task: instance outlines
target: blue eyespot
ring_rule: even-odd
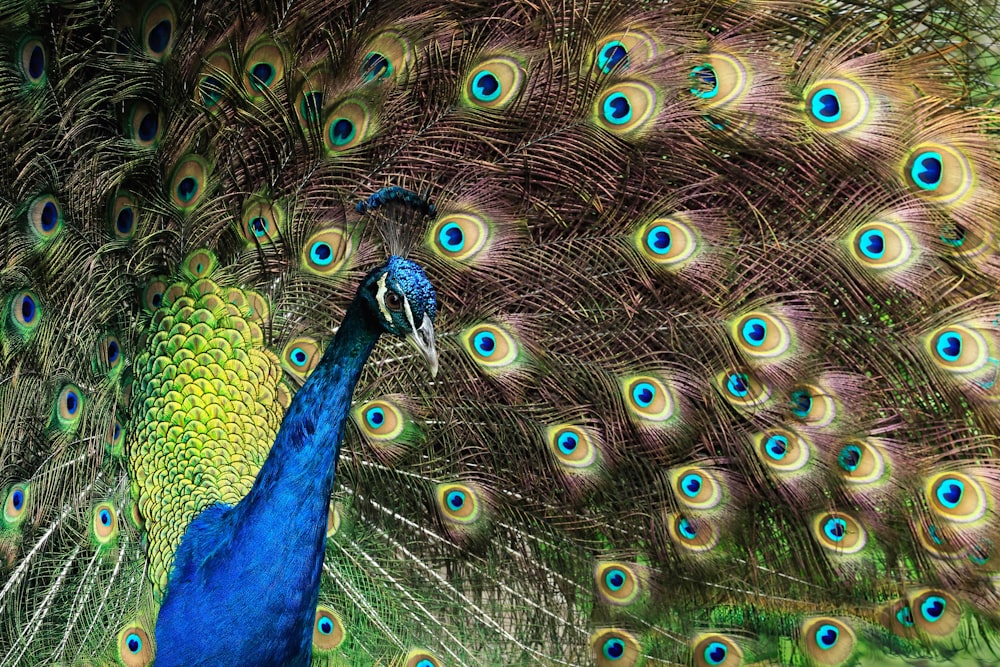
[[[24,493],[22,489],[16,489],[12,495],[12,504],[15,511],[19,511],[23,508],[24,504]]]
[[[275,68],[271,64],[262,62],[254,65],[251,70],[250,82],[253,88],[261,92],[272,83],[276,74]]]
[[[608,73],[617,65],[621,62],[625,62],[623,66],[628,66],[628,51],[624,44],[617,39],[606,44],[601,50],[598,56],[598,66],[603,73]]]
[[[32,297],[28,295],[24,295],[21,300],[21,318],[24,324],[31,324],[35,318],[36,310],[36,305]]]
[[[163,53],[167,48],[169,44],[172,32],[172,27],[171,23],[167,18],[160,21],[148,32],[147,41],[150,51],[155,54]]]
[[[45,67],[45,56],[43,48],[37,44],[32,47],[28,62],[28,73],[30,78],[36,81],[40,79],[44,73]]]
[[[310,251],[310,260],[315,264],[319,266],[327,266],[334,260],[334,253],[330,244],[324,241],[318,241],[311,246]]]
[[[933,151],[926,151],[917,156],[911,168],[910,174],[914,183],[918,185],[921,189],[931,191],[936,189],[940,186],[943,179],[943,160],[940,153]]]
[[[967,231],[964,227],[956,223],[951,223],[948,227],[952,234],[948,235],[942,234],[939,239],[946,244],[953,247],[960,247],[965,243]]]
[[[927,530],[929,536],[934,543],[939,546],[945,544],[945,540],[940,536],[935,526],[933,525],[928,525]]]
[[[605,583],[610,590],[615,591],[621,590],[621,588],[625,585],[627,578],[626,574],[620,569],[614,568],[609,570],[605,575]]]
[[[120,210],[116,218],[116,228],[119,233],[125,235],[130,234],[134,223],[134,210],[130,207],[125,207]]]
[[[416,667],[436,667],[436,666],[432,661],[425,659],[423,659],[417,663]]]
[[[454,490],[449,492],[446,499],[449,506],[456,511],[460,509],[464,506],[466,500],[464,492]]]
[[[561,452],[566,455],[571,455],[577,448],[579,444],[579,439],[576,434],[566,431],[559,435],[557,440],[557,444]]]
[[[321,634],[328,635],[333,634],[334,626],[330,618],[324,616],[319,618],[317,624],[317,629]]]
[[[138,136],[141,141],[145,142],[149,142],[156,138],[159,126],[158,115],[153,112],[147,112],[145,116],[141,120],[138,129]]]
[[[49,201],[43,205],[40,218],[42,230],[48,232],[55,228],[59,221],[59,212],[57,207],[53,202]]]
[[[777,434],[769,436],[765,446],[765,450],[770,457],[778,461],[782,460],[787,455],[788,442],[787,437]]]
[[[269,222],[267,218],[260,216],[255,216],[249,220],[248,229],[255,237],[260,238],[267,235],[269,227]]]
[[[703,481],[700,475],[694,473],[690,473],[683,478],[680,485],[683,492],[688,497],[693,498],[697,496],[702,489],[703,485]]]
[[[384,409],[377,407],[366,410],[365,418],[367,423],[371,428],[376,429],[381,427],[385,420]]]
[[[130,633],[126,638],[125,642],[128,649],[132,654],[137,654],[141,652],[143,647],[142,639],[135,633]]]
[[[803,419],[807,417],[811,411],[813,403],[813,399],[811,393],[807,390],[803,389],[799,389],[792,392],[791,398],[792,406],[792,413],[797,417]]]
[[[743,325],[741,333],[743,338],[747,344],[755,347],[759,347],[765,342],[767,335],[767,324],[763,319],[757,318],[750,318]]]
[[[688,539],[694,539],[697,535],[697,529],[695,525],[686,518],[681,518],[678,523],[678,530],[682,536]]]
[[[931,596],[927,597],[920,605],[921,616],[929,623],[935,623],[941,619],[945,611],[946,605],[946,601],[942,596]]]
[[[106,509],[102,509],[99,513],[99,519],[103,526],[111,526],[111,517],[110,512]]]
[[[732,395],[739,398],[746,397],[749,393],[749,377],[744,373],[732,373],[728,376],[727,385],[727,391]]]
[[[837,644],[839,637],[839,629],[832,625],[828,624],[823,624],[817,630],[815,634],[816,642],[818,647],[823,650],[828,650],[832,648]]]
[[[647,408],[653,403],[656,393],[656,388],[651,384],[647,382],[640,382],[635,385],[632,390],[632,398],[635,403],[642,408]]]
[[[646,245],[652,252],[658,255],[665,255],[670,252],[672,245],[672,241],[671,232],[669,228],[663,225],[658,225],[649,230],[646,237]]]
[[[205,106],[210,107],[217,103],[222,96],[223,82],[216,77],[211,75],[206,75],[202,80],[202,101]]]
[[[862,449],[856,445],[848,445],[842,449],[838,457],[838,463],[843,470],[849,473],[854,472],[859,465],[863,457]]]
[[[839,97],[833,89],[829,88],[823,88],[815,93],[812,98],[811,105],[811,111],[814,118],[820,122],[831,123],[835,122],[841,119],[841,106]]]
[[[877,260],[882,258],[885,253],[885,237],[882,231],[877,229],[872,229],[866,231],[860,235],[859,244],[859,248],[864,255],[870,259]]]
[[[905,627],[912,627],[914,623],[911,610],[909,606],[904,606],[897,611],[895,616],[898,622]]]
[[[119,355],[119,347],[117,342],[113,340],[108,342],[106,349],[106,353],[108,362],[113,364],[118,359]]]
[[[496,338],[491,332],[483,331],[476,334],[473,341],[476,350],[484,357],[489,357],[494,354],[496,347]]]
[[[619,660],[625,655],[625,644],[620,638],[612,638],[605,641],[603,647],[603,653],[606,658],[610,660]]]
[[[728,655],[728,647],[720,642],[711,642],[704,650],[703,655],[707,663],[711,665],[721,665],[726,659]]]
[[[342,146],[351,142],[354,138],[356,133],[355,124],[347,118],[338,118],[330,125],[329,136],[331,143],[335,146]]]
[[[846,521],[841,518],[833,517],[824,522],[823,531],[827,538],[834,542],[839,542],[843,540],[846,534]]]
[[[473,93],[478,100],[484,102],[491,102],[499,98],[502,92],[502,87],[498,78],[491,72],[487,70],[479,73],[475,76],[472,82],[472,89]]]
[[[393,69],[391,63],[386,56],[378,52],[371,52],[366,55],[361,71],[362,79],[367,82],[377,79],[385,79],[391,76]]]
[[[690,92],[697,97],[705,99],[709,99],[715,97],[718,93],[718,80],[714,68],[708,63],[695,67],[692,71],[689,76],[695,80],[697,87],[691,87]]]
[[[439,241],[444,248],[451,252],[459,252],[465,247],[465,236],[461,226],[453,222],[443,226],[439,232],[438,237]]]
[[[289,355],[289,358],[293,364],[299,367],[305,367],[309,360],[309,354],[300,347],[295,347]]]
[[[191,201],[198,192],[198,183],[195,178],[190,176],[182,179],[177,186],[177,194],[179,199],[184,203]]]
[[[603,117],[609,123],[615,125],[622,125],[628,123],[631,119],[633,114],[631,104],[628,98],[624,93],[618,92],[608,95],[603,104]]]
[[[936,343],[936,350],[939,356],[944,360],[950,362],[955,362],[961,357],[962,351],[962,338],[960,334],[953,332],[948,332],[939,337]]]
[[[66,411],[69,415],[75,414],[79,405],[78,397],[74,391],[67,392],[64,400]]]
[[[937,498],[942,505],[949,509],[953,509],[959,505],[963,497],[965,488],[964,483],[959,480],[951,478],[947,478],[938,485],[936,493]]]

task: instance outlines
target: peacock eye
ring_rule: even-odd
[[[393,311],[400,311],[403,306],[403,298],[398,293],[392,292],[387,292],[385,299],[386,306]]]

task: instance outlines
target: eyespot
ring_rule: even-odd
[[[291,375],[300,380],[305,380],[319,362],[321,355],[319,344],[314,339],[305,337],[298,337],[289,341],[283,349],[281,357],[282,368]]]
[[[892,632],[898,636],[906,638],[913,638],[917,636],[914,617],[908,600],[904,599],[900,599],[883,609],[880,614],[880,620],[882,624],[889,628]]]
[[[842,512],[832,512],[817,515],[814,519],[812,526],[814,535],[821,546],[840,555],[853,554],[863,550],[867,540],[865,531],[859,522],[849,515]]]
[[[633,604],[642,591],[641,582],[635,570],[626,563],[611,561],[609,562],[598,562],[595,568],[595,577],[597,590],[603,600],[610,604],[622,606]]]
[[[466,351],[474,361],[485,370],[502,370],[516,361],[519,353],[518,345],[514,338],[500,327],[490,324],[481,324],[466,329],[461,336],[461,340]]]
[[[983,517],[987,508],[987,496],[978,481],[966,474],[955,472],[933,474],[925,483],[926,493],[930,507],[935,513],[952,521],[962,523],[972,522]]]
[[[429,229],[428,246],[438,255],[456,261],[465,262],[474,258],[485,246],[489,238],[490,232],[489,226],[480,215],[455,213],[442,217]]]
[[[407,655],[402,667],[443,667],[443,664],[432,654],[424,650],[411,650]]]
[[[362,102],[355,100],[345,100],[336,106],[328,116],[324,124],[324,141],[328,153],[332,154],[355,147],[367,139],[371,117],[369,110]]]
[[[926,524],[918,527],[916,535],[922,547],[935,558],[955,560],[963,556],[966,552],[967,546],[963,539],[955,539],[951,526],[946,523],[945,525]]]
[[[403,431],[406,423],[406,419],[402,411],[390,401],[384,400],[375,400],[364,403],[354,410],[353,414],[356,422],[366,436],[375,441],[390,441],[396,439]]]
[[[689,508],[701,510],[710,509],[717,506],[722,500],[722,484],[713,474],[699,467],[690,466],[671,471],[670,475],[675,496],[679,503]]]
[[[829,617],[820,617],[808,619],[803,623],[800,640],[803,649],[814,662],[821,665],[839,665],[848,659],[853,651],[856,640],[856,636],[851,628],[841,620]]]
[[[470,524],[476,522],[481,515],[480,501],[478,495],[471,487],[461,484],[442,484],[437,486],[436,496],[441,514],[446,521],[458,524]]]
[[[784,429],[771,429],[755,436],[756,450],[762,462],[770,468],[781,473],[787,473],[800,470],[809,462],[811,455],[811,447],[803,437],[791,431]]]
[[[693,660],[695,667],[736,667],[741,664],[743,653],[737,644],[730,638],[724,635],[714,633],[697,635],[692,642],[692,648]]]
[[[833,397],[816,385],[803,384],[793,388],[791,392],[791,414],[796,420],[811,426],[820,427],[827,426],[832,423],[836,416],[836,404]]]
[[[92,517],[91,528],[93,537],[98,545],[103,546],[108,546],[114,543],[118,535],[118,525],[117,514],[113,506],[108,503],[101,503],[94,508]]]
[[[880,220],[867,223],[859,227],[848,236],[848,243],[851,256],[864,267],[876,271],[894,269],[907,264],[913,256],[913,241],[901,227],[891,222]]]
[[[106,451],[112,456],[116,458],[121,458],[124,454],[124,430],[119,420],[115,419],[107,431],[105,437],[105,443]]]
[[[624,82],[610,87],[599,97],[595,111],[596,118],[602,127],[616,134],[627,135],[644,128],[655,112],[657,101],[655,90],[650,86],[637,82]]]
[[[353,248],[350,237],[337,227],[320,231],[310,236],[304,245],[301,254],[302,268],[315,275],[328,276],[336,274],[344,265],[346,258],[350,256]]]
[[[138,102],[133,104],[127,118],[127,133],[136,145],[146,148],[154,147],[162,136],[164,124],[162,114],[146,102]]]
[[[488,60],[480,64],[470,72],[466,79],[465,92],[470,103],[477,106],[493,109],[499,109],[507,106],[515,97],[521,89],[523,82],[523,75],[520,65],[512,58],[499,57]]]
[[[251,48],[244,60],[245,64],[243,75],[244,88],[252,97],[261,98],[266,96],[265,91],[274,91],[283,79],[285,70],[283,53],[276,44],[269,40],[264,40]]]
[[[698,249],[698,239],[694,227],[690,225],[690,220],[682,214],[676,214],[671,216],[658,218],[641,227],[635,240],[639,250],[646,259],[654,264],[670,268],[679,268],[686,264],[695,254]]]
[[[46,241],[52,239],[61,231],[64,223],[63,210],[59,201],[52,195],[42,195],[32,200],[27,213],[27,218],[30,228],[39,240]]]
[[[15,484],[8,488],[3,513],[3,519],[4,525],[11,527],[16,526],[23,522],[27,516],[27,513],[30,506],[30,489],[28,484]]]
[[[146,310],[150,312],[158,310],[163,305],[164,297],[167,287],[165,280],[161,278],[156,278],[149,283],[143,290],[142,299],[143,304]]]
[[[120,342],[115,335],[107,335],[98,341],[97,349],[100,368],[109,374],[113,371],[121,366],[123,358]]]
[[[204,250],[196,250],[183,260],[182,267],[185,275],[192,281],[197,281],[209,277],[218,265],[218,259],[212,251]],[[202,294],[206,293],[202,290]]]
[[[299,87],[295,100],[295,110],[301,126],[306,129],[319,127],[323,119],[323,112],[327,99],[327,92],[330,88],[330,77],[325,69],[318,68],[313,70],[306,75]]]
[[[993,245],[992,235],[987,230],[972,230],[953,221],[949,221],[940,227],[940,240],[945,246],[945,254],[955,257],[964,258],[971,258],[990,252]]]
[[[15,294],[10,303],[8,321],[13,328],[22,336],[27,336],[38,327],[42,319],[42,313],[37,296],[29,289]]]
[[[346,635],[342,619],[331,609],[324,605],[318,605],[316,612],[312,638],[314,650],[331,651],[339,647],[344,641]]]
[[[121,240],[129,240],[134,236],[136,228],[137,208],[136,200],[131,193],[125,190],[119,190],[111,202],[108,214],[109,228],[114,237]]]
[[[170,182],[170,197],[173,204],[182,211],[190,211],[199,203],[207,187],[208,165],[203,158],[193,155],[188,155],[180,160],[174,170]]]
[[[598,667],[626,667],[636,664],[640,656],[640,649],[638,641],[630,632],[616,628],[597,630],[590,638],[590,645],[595,656]]]
[[[777,317],[764,312],[750,312],[736,320],[732,326],[731,334],[738,347],[747,355],[756,359],[770,359],[781,355],[788,351],[791,345],[791,335],[787,326]]]
[[[177,27],[177,16],[172,6],[165,1],[151,6],[144,15],[142,23],[143,48],[147,56],[160,62],[170,55],[175,42],[175,35]]]
[[[719,536],[716,526],[704,518],[691,518],[678,514],[668,517],[667,527],[668,533],[675,544],[689,552],[696,553],[707,551],[715,547],[718,542]]]
[[[599,70],[603,73],[608,73],[615,69],[621,70],[650,61],[655,57],[656,51],[655,45],[650,37],[641,31],[637,30],[631,30],[624,32],[620,32],[609,35],[599,42],[596,52],[596,63]]]
[[[675,412],[675,403],[673,397],[665,384],[657,378],[649,375],[641,375],[624,378],[622,382],[622,388],[626,407],[632,415],[642,421],[657,422],[663,422],[671,418]]]
[[[77,386],[73,384],[66,384],[60,391],[57,397],[55,409],[56,422],[61,429],[68,430],[73,428],[78,425],[83,413],[84,402],[84,396]]]
[[[47,71],[47,52],[41,41],[30,37],[20,45],[20,58],[19,62],[21,71],[27,83],[32,86],[39,86],[45,82]]]
[[[211,53],[206,59],[206,64],[200,72],[195,92],[195,100],[206,108],[211,109],[215,107],[224,95],[228,86],[235,76],[235,68],[232,57],[226,49]]]
[[[953,633],[959,626],[961,622],[962,611],[957,599],[945,591],[932,589],[924,591],[917,595],[911,595],[910,607],[913,611],[913,620],[916,627],[921,631],[931,636],[938,637],[944,637]]]
[[[960,151],[945,144],[933,142],[925,142],[913,148],[908,159],[903,168],[903,178],[912,191],[923,199],[939,204],[952,204],[961,199],[972,190],[975,184],[975,175],[968,157]]]
[[[413,50],[410,42],[396,31],[388,30],[377,35],[369,42],[368,49],[362,60],[360,74],[363,82],[392,80],[396,82],[405,81],[413,56]]]
[[[926,345],[932,361],[941,368],[955,374],[962,374],[977,371],[987,364],[990,355],[988,345],[982,334],[970,328],[960,325],[950,325],[937,330],[928,337]]]
[[[819,131],[830,133],[844,132],[856,128],[867,120],[871,110],[871,104],[868,96],[862,88],[852,81],[845,79],[822,79],[813,84],[805,91],[805,104],[806,116]]]
[[[863,440],[850,440],[842,446],[838,454],[837,462],[841,476],[847,482],[853,484],[868,484],[880,480],[885,472],[885,460],[878,447]]]
[[[716,383],[723,397],[734,407],[745,408],[760,406],[770,398],[770,390],[753,375],[745,371],[735,369],[716,375]]]
[[[572,469],[586,469],[591,467],[597,462],[598,450],[592,440],[588,431],[578,426],[563,424],[547,428],[547,438],[549,450],[560,465]]]
[[[140,625],[130,625],[119,632],[118,639],[118,653],[120,661],[127,667],[146,667],[153,663],[153,649],[146,632]]]
[[[748,70],[742,61],[729,54],[723,53],[713,53],[708,55],[703,63],[693,68],[689,76],[692,81],[691,93],[704,101],[707,108],[716,108],[729,105],[740,100],[748,90],[749,82]]]
[[[240,232],[246,242],[250,245],[267,245],[273,242],[279,235],[279,230],[283,225],[284,217],[280,207],[268,201],[259,199],[250,199],[244,207],[240,225]]]

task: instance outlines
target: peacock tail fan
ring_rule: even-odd
[[[785,0],[354,2],[9,0],[0,8],[0,665],[152,665],[157,655],[157,622],[188,525],[247,496],[301,390],[344,325],[359,284],[390,254],[422,266],[436,294],[436,377],[406,340],[383,336],[340,411],[346,421],[325,521],[326,541],[306,648],[314,665],[452,666],[457,665],[983,665],[1000,663],[1000,384],[1000,157],[997,120],[1000,8],[995,2]],[[190,633],[227,634],[191,620]]]

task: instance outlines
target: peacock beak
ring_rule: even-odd
[[[438,370],[438,358],[435,346],[435,340],[433,324],[429,317],[425,314],[419,327],[414,329],[408,337],[415,346],[422,354],[428,366],[432,379],[435,377]]]

